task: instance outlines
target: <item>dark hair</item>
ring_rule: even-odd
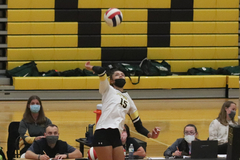
[[[31,95],[33,96],[29,97],[29,99],[28,99],[25,111],[23,115],[23,120],[24,120],[29,123],[35,123],[35,121],[32,116],[31,113],[30,108],[29,106],[32,101],[33,100],[37,99],[39,101],[40,107],[40,111],[37,113],[39,113],[38,117],[36,121],[37,124],[45,124],[46,120],[46,119],[42,105],[42,103],[39,97],[35,95]]]
[[[127,124],[124,124],[125,129],[127,133],[127,137],[130,137],[130,132],[129,128]]]
[[[120,70],[115,68],[116,69],[112,69],[109,73],[110,80],[113,80],[113,75],[116,71],[120,71],[124,73],[123,71]],[[110,85],[114,86],[113,85],[113,83],[112,85],[110,81]],[[124,75],[125,75],[126,74],[124,74]]]
[[[46,133],[46,129],[49,127],[54,127],[58,128],[58,126],[54,124],[48,124],[46,128],[45,127],[45,131]]]
[[[196,126],[192,124],[188,124],[184,127],[184,131],[183,131],[185,134],[185,128],[188,127],[193,127],[194,128],[196,133],[198,133]]]
[[[116,71],[120,71],[124,73],[123,71],[122,71],[118,69],[112,69],[109,74],[110,80],[113,80],[113,75]],[[124,74],[124,75],[125,75],[126,74]]]
[[[237,104],[232,101],[226,101],[222,106],[222,107],[218,116],[217,119],[221,124],[227,126],[228,124],[226,113],[226,110],[225,109],[230,107],[232,105],[230,104],[235,104],[235,105]],[[237,123],[233,120],[235,119],[231,120],[234,122],[232,123]]]

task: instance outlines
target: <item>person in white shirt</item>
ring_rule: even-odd
[[[235,102],[230,101],[226,101],[222,106],[221,110],[217,118],[212,121],[209,127],[209,140],[218,140],[218,153],[221,154],[225,154],[227,153],[228,139],[228,135],[229,125],[237,125],[237,122],[234,121],[234,119],[236,112],[237,107]]]
[[[121,140],[121,134],[123,130],[124,126],[125,116],[127,114],[129,115],[133,123],[136,130],[140,133],[144,135],[149,138],[157,138],[160,131],[160,127],[156,127],[150,132],[145,128],[143,126],[141,121],[136,107],[133,101],[126,91],[124,91],[123,88],[126,82],[124,73],[118,70],[113,70],[110,75],[110,85],[107,77],[106,72],[104,68],[99,66],[94,66],[90,65],[90,62],[86,62],[85,66],[87,70],[91,70],[98,74],[100,81],[99,91],[102,96],[102,113],[97,123],[92,144],[99,160],[124,160],[124,153]]]

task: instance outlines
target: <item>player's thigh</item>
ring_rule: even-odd
[[[123,146],[121,146],[113,148],[113,160],[125,160],[124,151],[123,150]]]
[[[94,149],[96,152],[98,159],[99,160],[113,160],[112,156],[113,150],[112,146],[102,146],[104,147],[100,146],[102,147],[94,147]]]

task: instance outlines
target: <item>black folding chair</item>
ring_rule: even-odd
[[[13,160],[13,158],[19,158],[20,156],[19,148],[18,146],[19,136],[20,136],[18,132],[18,130],[20,122],[11,122],[9,125],[8,131],[8,135],[7,150],[7,154],[8,160]]]

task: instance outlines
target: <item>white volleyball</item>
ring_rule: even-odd
[[[87,153],[88,157],[89,160],[98,160],[97,155],[93,147],[91,147],[88,151]]]
[[[112,27],[116,27],[116,26],[120,25],[123,19],[123,17],[122,13],[119,9],[115,8],[109,8],[104,15],[104,19],[107,24],[108,25]]]

